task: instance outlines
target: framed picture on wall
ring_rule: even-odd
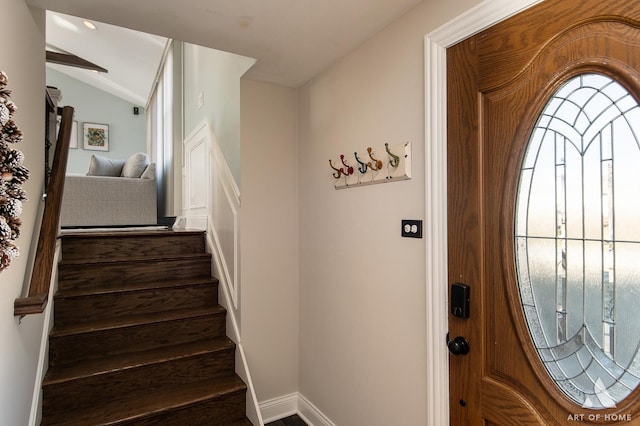
[[[85,122],[83,125],[83,129],[84,149],[88,150],[109,151],[109,132],[108,125],[104,124],[91,123]]]

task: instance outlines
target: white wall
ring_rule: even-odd
[[[91,155],[95,154],[115,159],[125,159],[137,152],[146,152],[146,119],[144,107],[139,107],[139,115],[133,115],[134,104],[68,76],[47,66],[46,73],[46,79],[47,85],[57,87],[62,93],[62,99],[58,106],[74,106],[74,119],[77,123],[78,133],[78,149],[70,149],[67,169],[68,173],[86,173],[88,169]],[[83,145],[83,122],[97,123],[109,125],[109,151],[84,150]]]
[[[250,67],[255,63],[254,59],[188,43],[183,43],[184,119],[184,135],[188,136],[192,132],[206,119],[214,129],[237,185],[240,187],[240,103],[240,87],[239,80]],[[198,106],[201,100],[203,105]]]
[[[299,335],[299,391],[337,425],[361,426],[426,424],[426,352],[425,249],[425,240],[400,238],[401,219],[425,219],[424,122],[424,35],[478,3],[474,0],[444,3],[433,0],[426,0],[418,6],[299,90],[299,222],[300,242]],[[413,142],[413,180],[335,191],[327,159],[381,145],[402,143]]]
[[[242,187],[241,198],[241,274],[242,332],[244,345],[259,402],[296,392],[298,388],[298,177],[296,123],[296,90],[244,79],[241,82]]]
[[[168,185],[173,192],[173,204],[171,207],[167,206],[166,214],[170,216],[180,216],[182,205],[182,167],[184,166],[183,149],[184,130],[183,129],[183,118],[180,111],[183,111],[183,70],[182,59],[183,43],[174,41],[172,44],[173,63],[173,91],[172,96],[174,108],[173,121],[172,125],[173,133],[173,151],[172,155],[173,161],[173,168],[170,174],[173,176],[173,182]],[[167,200],[168,204],[171,202]]]
[[[31,179],[23,185],[30,200],[23,206],[21,236],[17,242],[21,254],[8,269],[0,273],[0,425],[24,425],[28,424],[43,325],[43,315],[28,316],[20,322],[13,315],[13,301],[21,295],[27,260],[44,177],[44,122],[45,72],[43,60],[45,44],[45,21],[44,10],[27,8],[23,0],[3,0],[2,7],[4,41],[0,53],[0,68],[7,73],[13,100],[19,108],[14,119],[24,134],[24,141],[15,147],[25,154],[25,165],[31,170]]]

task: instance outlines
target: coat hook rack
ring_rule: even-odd
[[[387,143],[384,144],[384,148],[375,149],[369,145],[366,150],[371,161],[363,161],[355,150],[353,157],[347,158],[343,153],[339,157],[343,167],[338,167],[339,163],[334,163],[330,158],[329,162],[334,180],[335,189],[353,188],[353,187],[411,179],[411,143],[408,142],[391,146]],[[356,174],[354,167],[349,164],[358,164]]]

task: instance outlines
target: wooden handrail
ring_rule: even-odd
[[[51,176],[49,181],[43,216],[35,257],[35,261],[27,295],[28,296],[16,299],[14,303],[14,315],[19,316],[30,314],[42,313],[48,301],[56,247],[56,242],[59,230],[60,216],[71,133],[73,120],[74,108],[66,105],[62,111],[62,117],[54,154]]]

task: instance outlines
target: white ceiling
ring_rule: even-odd
[[[90,29],[83,24],[84,19],[54,12],[47,12],[46,33],[47,49],[76,55],[95,64],[107,69],[108,73],[95,72],[75,67],[47,63],[47,66],[128,101],[136,105],[146,106],[150,91],[160,65],[167,40],[166,38],[102,23],[94,22],[96,30]]]
[[[29,5],[192,43],[257,59],[256,65],[247,73],[249,77],[290,87],[299,87],[423,0],[167,0],[131,0],[127,1],[101,0],[25,0]],[[114,52],[101,51],[97,59],[84,54],[73,52],[114,72],[116,67],[108,65],[112,58],[120,65],[137,66],[135,59],[145,52],[128,52],[132,44],[125,42]],[[75,36],[75,49],[80,50],[87,39]],[[133,74],[129,66],[128,76]]]

